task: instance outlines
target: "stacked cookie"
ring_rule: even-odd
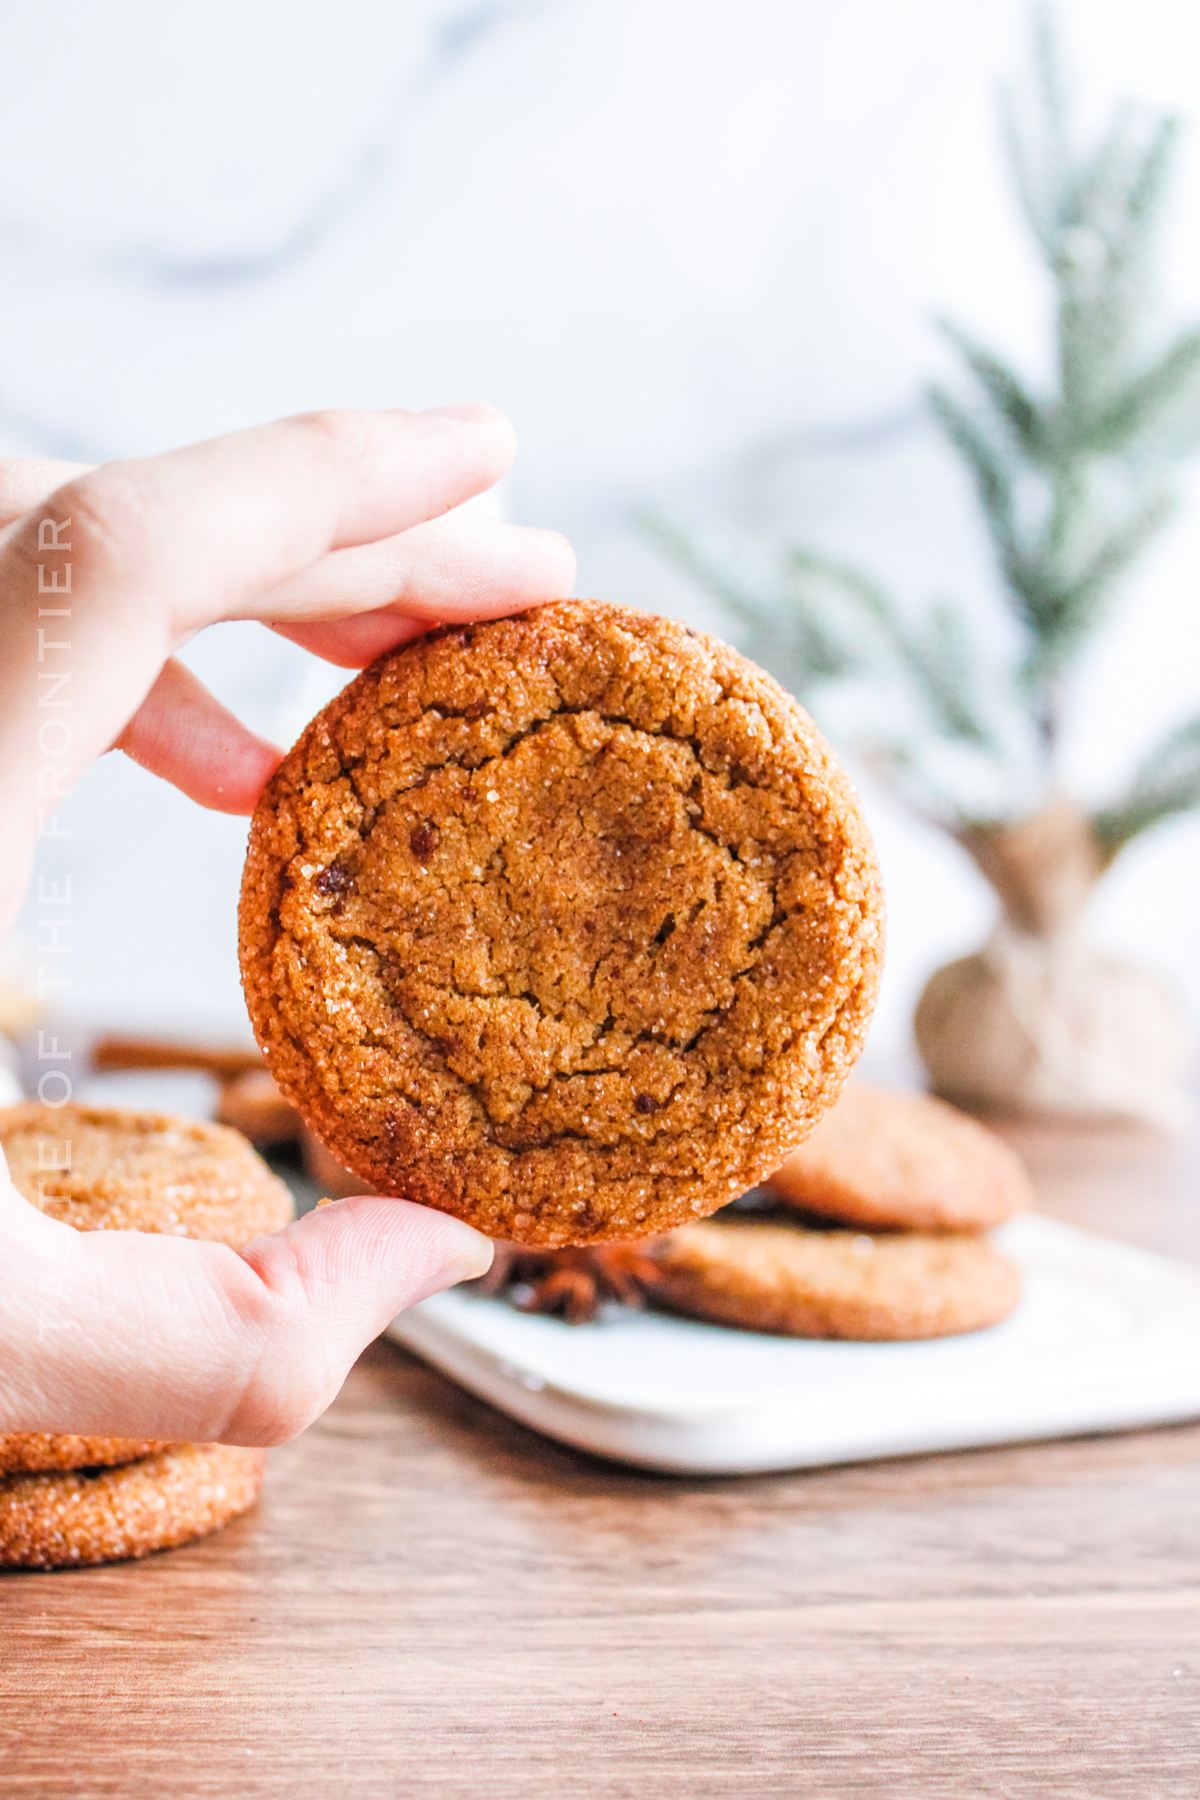
[[[502,1249],[490,1290],[508,1289],[524,1307],[562,1311],[575,1321],[593,1315],[598,1300],[644,1296],[657,1305],[733,1327],[805,1337],[895,1341],[940,1337],[980,1329],[1006,1318],[1020,1298],[1020,1275],[984,1234],[1031,1204],[1028,1180],[1018,1159],[994,1134],[940,1101],[852,1084],[808,1139],[749,1201],[645,1244],[605,1247],[542,1256]]]
[[[0,1141],[16,1188],[45,1213],[80,1230],[132,1230],[211,1240],[239,1248],[253,1238],[281,1228],[293,1217],[291,1196],[237,1133],[225,1127],[151,1114],[26,1104],[0,1110]],[[205,1535],[252,1506],[260,1489],[265,1455],[258,1449],[39,1433],[0,1434],[0,1566],[51,1568],[135,1557]]]

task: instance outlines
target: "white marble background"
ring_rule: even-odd
[[[580,592],[657,608],[719,630],[723,622],[640,540],[630,515],[646,502],[732,528],[793,535],[855,557],[917,600],[938,591],[988,601],[995,581],[965,481],[923,420],[919,395],[940,354],[928,319],[948,310],[1038,370],[1045,348],[1045,295],[1010,200],[995,127],[996,84],[1023,64],[1030,15],[1017,0],[326,0],[217,0],[184,9],[131,0],[30,7],[0,7],[0,450],[98,459],[152,450],[316,404],[420,405],[483,396],[511,412],[522,444],[504,499],[511,517],[567,530],[581,554]],[[73,835],[42,863],[74,875],[76,945],[63,1009],[84,1022],[230,1035],[245,1031],[234,955],[234,909],[245,823],[205,813],[116,755],[83,778],[61,816]],[[1068,750],[1077,787],[1099,797],[1149,738],[1200,702],[1200,477],[1181,518],[1139,570],[1122,614],[1081,672]],[[1178,318],[1200,312],[1200,14],[1176,0],[1071,0],[1060,9],[1092,114],[1127,92],[1191,119],[1177,184],[1166,302]],[[981,940],[991,898],[957,851],[863,784],[889,882],[893,947],[873,1047],[902,1057],[914,995],[931,967]],[[1124,857],[1095,904],[1095,932],[1114,947],[1171,973],[1200,1012],[1200,821],[1163,828]],[[286,742],[345,677],[249,624],[210,631],[188,651],[190,663],[249,722]],[[8,964],[29,970],[36,914],[26,909]]]

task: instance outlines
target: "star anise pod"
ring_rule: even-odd
[[[570,1325],[593,1321],[605,1303],[616,1300],[634,1308],[643,1305],[645,1292],[661,1278],[646,1241],[633,1241],[551,1250],[536,1250],[497,1242],[492,1267],[474,1286],[476,1292],[492,1296],[504,1295],[523,1312],[561,1314]]]

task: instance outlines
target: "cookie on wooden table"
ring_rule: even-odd
[[[16,1188],[48,1215],[81,1230],[133,1230],[221,1242],[237,1250],[254,1237],[283,1228],[295,1215],[291,1194],[236,1131],[224,1126],[166,1115],[70,1105],[53,1108],[30,1102],[0,1110],[0,1143]]]
[[[988,1242],[976,1236],[913,1233],[877,1235],[837,1230],[811,1230],[798,1225],[743,1219],[699,1222],[685,1226],[652,1248],[659,1278],[649,1292],[654,1301],[690,1315],[749,1330],[801,1337],[886,1341],[925,1339],[969,1332],[998,1323],[1013,1311],[1020,1296],[1020,1274]]]
[[[242,1136],[226,1127],[167,1116],[69,1105],[56,1108],[24,1103],[0,1111],[0,1141],[16,1188],[48,1215],[81,1230],[132,1230],[220,1242],[235,1248],[287,1224],[294,1215],[290,1191],[264,1165]],[[261,1484],[262,1451],[51,1433],[0,1434],[0,1564],[45,1567],[139,1555],[201,1535],[249,1507]]]
[[[529,614],[435,632],[378,660],[315,719],[267,786],[253,819],[240,908],[240,955],[248,1008],[272,1075],[311,1128],[368,1187],[442,1208],[498,1239],[553,1246],[646,1236],[714,1210],[770,1172],[834,1100],[861,1046],[875,996],[882,949],[882,908],[874,854],[854,793],[808,716],[770,677],[725,646],[671,621],[600,603],[562,602]]]
[[[130,1462],[167,1447],[163,1441],[37,1433],[0,1433],[0,1475],[16,1472],[59,1472],[85,1468],[110,1467]]]
[[[266,1453],[261,1450],[230,1446],[185,1444],[165,1447],[152,1455],[116,1467],[69,1472],[0,1475],[0,1566],[44,1569],[84,1565],[144,1556],[157,1550],[180,1545],[216,1530],[253,1505],[261,1488]]]
[[[1032,1201],[1031,1184],[1019,1157],[993,1133],[945,1102],[923,1094],[890,1092],[851,1082],[808,1138],[763,1185],[779,1201],[825,1218],[872,1228],[924,1231],[984,1232],[1029,1207]]]

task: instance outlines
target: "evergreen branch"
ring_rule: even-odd
[[[1142,156],[1141,161],[1126,186],[1124,210],[1128,231],[1137,244],[1145,244],[1158,224],[1176,150],[1180,127],[1178,119],[1169,115],[1159,119]]]
[[[1125,798],[1116,805],[1097,814],[1091,823],[1109,861],[1133,838],[1161,820],[1200,808],[1200,716],[1176,728],[1142,763]]]
[[[1059,290],[1060,376],[1065,407],[1076,414],[1086,433],[1089,416],[1104,405],[1109,388],[1122,376],[1136,337],[1149,269],[1149,258],[1176,138],[1174,121],[1161,120],[1145,146],[1135,143],[1129,116],[1122,113],[1089,164],[1080,170],[1051,268]]]
[[[693,533],[653,509],[641,509],[635,515],[635,521],[644,533],[655,542],[680,569],[740,616],[750,616],[758,610],[758,603],[754,595],[740,586],[725,565],[707,553]]]
[[[749,627],[765,660],[778,666],[786,659],[788,677],[797,690],[895,666],[904,668],[937,733],[999,753],[997,742],[972,702],[968,640],[963,618],[948,606],[934,607],[924,630],[910,632],[884,589],[859,570],[800,548],[788,551],[785,567],[794,584],[790,605],[769,604],[751,594],[682,527],[652,512],[639,515],[641,526],[680,567],[726,605]],[[853,609],[830,622],[817,591],[821,584],[830,584]]]
[[[1183,334],[1154,364],[1128,383],[1124,389],[1090,420],[1084,420],[1071,448],[1098,455],[1115,455],[1134,446],[1137,439],[1148,435],[1172,406],[1178,406],[1200,371],[1200,329]]]
[[[1153,246],[1178,133],[1175,122],[1121,110],[1097,142],[1080,147],[1069,129],[1065,86],[1049,9],[1036,12],[1033,80],[1005,106],[1005,128],[1018,197],[1054,286],[1057,377],[1054,390],[1038,394],[1012,366],[958,325],[940,322],[971,378],[965,401],[936,385],[927,392],[931,411],[971,476],[996,555],[1010,613],[1027,635],[1020,667],[993,674],[970,640],[964,615],[942,604],[912,622],[868,576],[804,549],[789,553],[779,574],[756,586],[724,566],[686,530],[649,515],[642,524],[681,568],[743,621],[749,649],[803,693],[818,687],[820,709],[873,754],[950,829],[971,817],[1014,815],[1040,801],[1054,777],[1060,696],[1071,660],[1103,618],[1113,589],[1164,522],[1172,506],[1167,475],[1200,431],[1200,326],[1186,331],[1151,355],[1144,347]],[[1125,800],[1098,814],[1094,827],[1108,854],[1159,818],[1200,804],[1199,720],[1173,734],[1140,771]]]
[[[1054,170],[1064,173],[1071,162],[1068,127],[1070,109],[1067,95],[1064,62],[1052,7],[1043,0],[1034,8],[1034,78],[1041,104],[1043,124]]]
[[[1015,552],[1015,507],[1012,478],[1003,458],[967,411],[940,386],[934,385],[927,390],[928,402],[936,418],[969,465],[988,521],[999,546],[1003,561]]]
[[[886,645],[892,660],[906,669],[914,687],[938,733],[981,747],[997,748],[995,740],[972,701],[969,672],[971,659],[965,623],[961,614],[943,603],[933,608],[923,629],[911,631],[886,593],[863,572],[807,551],[793,550],[788,558],[794,570],[833,581],[857,602]]]
[[[1087,160],[1079,160],[1070,171],[1060,221],[1064,241],[1071,230],[1082,227],[1096,233],[1110,260],[1123,261],[1122,252],[1132,248],[1137,236],[1136,223],[1147,215],[1145,204],[1134,206],[1133,189],[1145,187],[1146,170],[1133,140],[1131,108],[1123,105]],[[1075,265],[1076,273],[1104,274],[1099,265]]]
[[[795,546],[787,552],[787,565],[796,574],[802,577],[807,574],[831,580],[853,597],[874,624],[892,639],[896,638],[899,629],[893,605],[883,590],[869,576],[850,566]]]
[[[1037,563],[1037,580],[1048,595],[1057,592],[1070,581],[1069,572],[1077,561],[1077,545],[1095,534],[1096,522],[1086,463],[1063,447],[1057,457],[1049,484],[1049,511],[1044,525],[1040,544],[1030,550],[1030,561]]]
[[[1059,675],[1065,663],[1098,622],[1105,595],[1133,563],[1173,510],[1173,499],[1161,493],[1147,502],[1133,519],[1124,523],[1103,542],[1078,575],[1068,583],[1038,582],[1035,562],[1031,560],[1024,573],[1037,602],[1025,608],[1036,637],[1023,666],[1022,679],[1029,690],[1036,690]]]
[[[889,650],[903,662],[907,660],[903,632],[890,601],[881,588],[862,572],[795,546],[786,553],[785,566],[793,584],[793,605],[806,620],[818,619],[825,610],[820,603],[820,586],[828,583],[840,597],[844,606],[837,609],[838,638],[843,649],[841,666],[828,672],[833,676],[874,672],[887,664]],[[851,602],[851,612],[847,615],[843,602]],[[827,635],[833,635],[828,623],[825,627]]]
[[[762,599],[741,584],[724,563],[711,555],[692,532],[652,510],[639,512],[637,522],[676,565],[725,606],[757,637],[772,643],[777,656],[763,659],[777,661],[783,625],[790,628],[791,642],[786,649],[788,679],[797,692],[809,690],[816,684],[848,675],[858,666],[858,655],[839,635],[827,628],[814,609],[798,603],[782,608]]]
[[[943,601],[932,606],[924,631],[914,639],[909,664],[930,709],[948,735],[967,743],[999,752],[995,734],[984,721],[974,701],[972,679],[977,673],[963,613]]]
[[[1015,98],[1010,92],[1003,92],[1001,100],[1001,119],[1006,151],[1022,213],[1047,263],[1052,263],[1057,233],[1057,208],[1048,204],[1039,176],[1036,155],[1017,119]]]
[[[1003,572],[1018,612],[1032,640],[1021,673],[1021,684],[1033,694],[1060,664],[1059,645],[1065,634],[1065,621],[1071,607],[1054,563],[1038,549],[1028,552],[1015,551],[1003,563]]]
[[[1034,11],[1034,36],[1032,109],[1036,116],[1036,127],[1018,118],[1019,95],[1009,88],[1001,93],[1001,125],[1018,198],[1031,230],[1048,264],[1053,264],[1061,223],[1063,198],[1068,186],[1071,160],[1068,133],[1068,112],[1061,58],[1051,8],[1041,4]]]
[[[1062,608],[1061,583],[1056,573],[1075,512],[1069,482],[1060,478],[1043,544],[1032,547],[1022,546],[1017,530],[1013,476],[999,452],[969,413],[939,387],[929,389],[930,407],[970,468],[995,545],[1001,570],[1023,622],[1035,641],[1034,652],[1044,638],[1055,636]]]
[[[942,319],[936,322],[942,333],[957,348],[1022,448],[1033,462],[1042,462],[1047,446],[1047,425],[1041,409],[1028,393],[1017,375],[995,355],[952,321]]]

